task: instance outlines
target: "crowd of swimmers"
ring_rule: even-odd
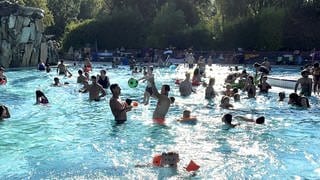
[[[192,53],[187,53],[185,62],[189,70],[193,70],[192,75],[189,71],[185,73],[185,79],[176,81],[181,98],[182,97],[186,98],[197,92],[195,86],[203,85],[205,88],[204,98],[210,101],[214,99],[220,94],[221,98],[219,107],[223,109],[233,109],[234,107],[231,103],[232,98],[235,102],[239,102],[241,98],[240,91],[245,92],[241,94],[246,94],[246,98],[255,98],[257,89],[263,94],[267,94],[272,87],[267,81],[272,67],[266,58],[263,63],[256,63],[252,66],[255,70],[255,74],[249,74],[244,68],[240,73],[237,65],[226,77],[224,87],[225,88],[221,93],[216,91],[214,87],[216,82],[214,77],[208,78],[208,83],[203,80],[206,76],[206,68],[210,68],[212,64],[212,57],[205,58],[200,56],[197,62]],[[131,99],[122,100],[121,95],[121,87],[117,84],[111,84],[106,70],[101,70],[99,75],[91,75],[93,67],[89,58],[85,59],[83,68],[78,70],[77,83],[84,85],[79,90],[80,93],[89,93],[89,100],[98,101],[105,97],[107,93],[106,89],[110,89],[112,95],[109,101],[109,105],[114,118],[117,123],[123,123],[127,121],[127,112],[131,111],[134,106]],[[132,73],[141,73],[144,75],[137,81],[146,81],[147,83],[144,93],[142,103],[147,106],[151,98],[155,98],[158,101],[152,116],[153,121],[158,124],[164,124],[166,116],[169,110],[171,104],[176,100],[168,95],[172,88],[167,84],[162,85],[160,91],[157,89],[153,72],[153,67],[149,66],[139,68],[132,66]],[[307,66],[300,71],[302,77],[298,79],[293,93],[289,94],[288,104],[306,108],[310,107],[309,98],[312,93],[319,96],[320,90],[320,70],[319,63],[314,63],[313,66]],[[222,122],[229,127],[236,127],[240,123],[233,123],[234,118],[235,120],[263,124],[265,123],[265,117],[261,116],[256,118],[248,118],[244,116],[237,116],[227,113],[222,116]],[[175,166],[179,160],[178,153],[166,153],[161,155],[162,160],[153,164],[157,166],[165,166],[163,165]],[[176,120],[179,122],[196,122],[197,118],[189,109],[185,109],[182,113],[182,117]],[[57,74],[69,77],[73,76],[62,60],[57,67]],[[42,91],[36,89],[36,104],[48,104],[49,100]],[[11,117],[8,108],[4,105],[0,105],[0,120]],[[6,84],[7,78],[4,73],[5,69],[1,66],[0,71],[0,83]],[[61,83],[59,77],[55,77],[52,86],[59,87],[69,83]],[[50,66],[40,63],[37,69],[49,72],[51,71]],[[284,92],[279,92],[279,101],[284,101],[286,96]],[[301,92],[297,93],[299,85],[301,88]],[[309,74],[313,76],[313,79],[309,78]],[[168,161],[167,157],[174,157]]]
[[[263,63],[254,63],[255,74],[250,75],[244,68],[240,73],[237,66],[226,76],[225,83],[220,102],[220,108],[232,109],[231,98],[236,102],[240,101],[240,91],[247,93],[246,98],[256,98],[257,87],[260,93],[267,93],[272,87],[267,81],[269,73],[271,72],[271,66],[267,59],[264,59]],[[78,90],[82,93],[89,93],[89,100],[98,101],[106,95],[106,89],[110,88],[112,95],[109,105],[116,121],[123,122],[127,120],[126,112],[130,111],[132,107],[120,99],[121,89],[117,84],[110,84],[109,78],[106,74],[106,70],[101,70],[97,76],[88,74],[92,71],[92,64],[89,58],[85,58],[83,68],[78,70],[77,83],[83,84],[83,87]],[[185,56],[185,62],[189,68],[193,70],[192,77],[188,70],[185,74],[185,79],[176,81],[181,97],[187,97],[196,92],[195,86],[202,84],[205,88],[205,99],[210,100],[214,99],[219,94],[214,90],[215,81],[215,77],[210,77],[208,83],[201,80],[206,76],[205,69],[212,66],[212,57],[205,58],[200,56],[197,62],[191,52],[187,52]],[[153,67],[149,66],[145,66],[138,71],[138,67],[131,65],[132,73],[143,73],[143,77],[137,81],[147,81],[143,101],[143,105],[148,105],[151,97],[158,100],[157,106],[153,114],[153,120],[158,123],[164,123],[166,114],[175,98],[168,95],[170,91],[170,85],[164,84],[161,88],[160,93],[156,87],[154,80]],[[311,106],[308,99],[312,92],[317,95],[320,93],[320,70],[319,63],[314,63],[313,66],[307,66],[302,69],[301,74],[302,77],[298,79],[293,93],[290,94],[288,104],[307,108]],[[57,67],[57,74],[71,77],[72,74],[62,60],[61,60]],[[36,91],[37,103],[47,103],[49,102],[42,91]],[[7,78],[4,73],[5,69],[1,66],[0,71],[0,83],[7,83]],[[45,70],[50,73],[51,67],[41,62],[38,67],[39,70]],[[61,86],[69,83],[61,84],[59,78],[55,76],[53,86]],[[284,92],[279,92],[279,101],[283,101],[286,96]],[[297,91],[300,85],[301,91],[298,95]],[[313,79],[309,78],[309,75],[313,75]]]

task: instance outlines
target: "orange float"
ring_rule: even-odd
[[[193,160],[191,160],[186,168],[186,169],[188,172],[193,171],[197,171],[200,167],[200,166],[196,164]]]
[[[152,162],[153,165],[156,166],[161,166],[161,164],[162,156],[159,154],[158,154],[154,156]]]

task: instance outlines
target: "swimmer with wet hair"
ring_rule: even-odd
[[[175,97],[170,97],[171,104],[174,104],[175,100]]]
[[[234,105],[230,104],[230,97],[226,96],[223,96],[221,100],[221,102],[220,107],[225,109],[229,109],[234,107],[232,106]]]
[[[285,92],[279,92],[278,96],[279,94],[279,100],[277,101],[283,101],[285,98]]]
[[[191,116],[191,111],[189,110],[184,110],[183,113],[183,117],[182,117],[179,119],[177,120],[180,122],[193,122],[197,121],[197,118],[195,116]]]
[[[310,108],[310,104],[308,98],[306,97],[300,97],[300,107],[306,108]]]
[[[35,94],[36,92],[36,104],[48,104],[49,103],[48,99],[44,94],[42,91],[38,90],[36,90]]]
[[[239,93],[235,93],[233,97],[234,98],[234,102],[240,102],[240,94]]]
[[[4,105],[0,105],[0,120],[7,119],[5,118],[10,118],[10,114],[8,108],[5,106]]]
[[[54,84],[53,82],[52,86],[59,87],[63,85],[61,84],[59,78],[57,77],[54,78]]]
[[[225,125],[229,125],[228,126],[233,128],[238,125],[240,124],[232,124],[232,115],[228,113],[228,114],[223,115],[222,120],[223,123],[224,121]]]

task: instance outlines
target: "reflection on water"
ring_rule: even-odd
[[[99,102],[88,102],[88,94],[79,94],[78,89],[82,86],[75,83],[78,67],[70,68],[74,76],[70,78],[60,76],[61,82],[69,82],[69,85],[61,87],[50,87],[56,74],[53,70],[50,74],[31,70],[10,71],[6,73],[9,80],[7,85],[0,88],[0,103],[5,103],[10,109],[12,118],[0,122],[0,178],[19,179],[25,178],[38,179],[42,178],[51,179],[90,179],[123,178],[129,179],[138,178],[178,179],[192,177],[182,168],[192,159],[201,166],[200,171],[196,173],[195,178],[204,179],[285,179],[293,177],[315,179],[319,178],[320,157],[318,147],[320,147],[319,118],[319,97],[310,97],[311,108],[307,110],[290,106],[286,102],[278,102],[278,92],[285,91],[287,95],[293,91],[273,87],[268,95],[257,94],[256,99],[245,99],[245,93],[241,93],[241,101],[237,103],[231,102],[235,106],[234,110],[227,110],[219,108],[221,94],[211,101],[204,100],[205,87],[196,87],[197,92],[186,98],[179,97],[178,86],[174,84],[176,77],[183,77],[186,69],[179,67],[177,72],[171,69],[155,69],[156,84],[159,89],[164,82],[172,87],[169,96],[174,96],[177,102],[169,109],[165,126],[152,123],[152,114],[157,103],[155,99],[151,98],[150,104],[145,106],[141,103],[146,84],[140,81],[137,88],[129,88],[127,84],[128,79],[132,76],[127,67],[106,70],[112,84],[117,82],[122,89],[122,99],[130,98],[139,102],[138,106],[128,113],[128,121],[122,124],[116,124],[109,107],[110,90],[107,90],[107,95],[105,99]],[[135,169],[134,165],[152,162],[152,155],[167,151],[178,151],[181,159],[177,169],[148,167]],[[221,116],[226,113],[254,118],[262,115],[266,117],[266,122],[263,126],[251,123],[234,121],[241,124],[235,128],[227,129],[222,125]],[[222,66],[213,66],[206,76],[216,78],[215,90],[220,93],[224,88],[223,82],[229,68]],[[198,120],[197,124],[186,124],[177,122],[185,109],[189,109]],[[35,89],[43,90],[50,102],[48,106],[35,105]],[[272,74],[282,76],[296,76],[296,69],[273,68]],[[101,69],[110,68],[105,65],[97,65],[92,75],[98,74]],[[136,74],[134,78],[141,78],[142,74]],[[252,68],[247,70],[252,73]]]

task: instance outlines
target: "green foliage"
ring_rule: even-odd
[[[52,27],[51,29],[51,33],[53,33],[59,36],[61,36],[63,33],[66,25],[72,20],[76,19],[80,11],[80,6],[81,0],[48,0],[48,7],[49,9],[52,13],[54,17],[55,27]]]
[[[161,8],[159,12],[158,12],[153,20],[151,27],[151,31],[149,36],[148,39],[148,45],[152,47],[157,47],[162,48],[167,47],[171,45],[175,46],[175,41],[176,39],[172,37],[178,35],[178,34],[183,32],[184,29],[185,31],[186,26],[185,17],[183,11],[176,9],[176,5],[173,3],[165,3]]]
[[[285,12],[284,9],[267,8],[267,9],[262,10],[262,13],[256,17],[252,17],[239,19],[225,25],[224,29],[223,38],[224,42],[223,43],[224,48],[231,49],[237,47],[241,47],[246,49],[267,50],[277,50],[282,48],[283,33]]]
[[[96,17],[103,7],[104,3],[103,0],[82,0],[80,6],[80,11],[78,15],[78,19],[91,19]]]
[[[114,49],[123,46],[127,48],[138,48],[143,46],[144,42],[143,43],[145,31],[143,24],[143,19],[141,15],[137,10],[133,9],[123,9],[121,10],[115,10],[112,15],[98,20],[87,20],[80,23],[71,23],[67,26],[66,31],[67,32],[63,39],[63,47],[65,50],[72,46],[77,48],[82,47],[89,42],[92,45],[97,43],[98,49]]]
[[[212,0],[158,0],[154,1],[146,0],[81,0],[81,7],[80,0],[63,1],[59,0],[48,0],[53,13],[56,25],[52,32],[68,32],[64,37],[64,46],[82,46],[87,43],[97,43],[99,49],[111,49],[123,46],[130,48],[149,47],[164,48],[170,46],[174,46],[181,49],[192,46],[197,49],[209,49],[213,47],[220,49],[233,49],[237,47],[242,47],[246,49],[271,50],[320,47],[320,35],[317,31],[320,27],[320,5],[319,1],[293,0]],[[76,18],[81,19],[93,18],[94,20],[78,22]],[[65,28],[66,23],[71,23]]]
[[[262,11],[261,16],[260,14],[258,18],[259,24],[259,29],[258,40],[257,44],[260,49],[269,50],[277,50],[282,48],[283,44],[283,32],[285,27],[284,26],[285,10],[283,9],[267,8]]]
[[[66,31],[65,35],[63,39],[63,49],[66,50],[67,50],[72,46],[75,48],[80,48],[84,47],[85,44],[90,43],[94,43],[96,33],[93,31],[95,30],[97,26],[97,22],[93,20],[87,20],[80,22],[76,22],[74,21],[69,23],[66,27]]]
[[[40,8],[40,9],[44,10],[45,14],[44,18],[43,19],[44,26],[46,27],[50,26],[54,24],[53,16],[51,12],[48,8],[47,4],[47,0],[17,0],[19,1],[15,1],[19,4],[25,6]]]

